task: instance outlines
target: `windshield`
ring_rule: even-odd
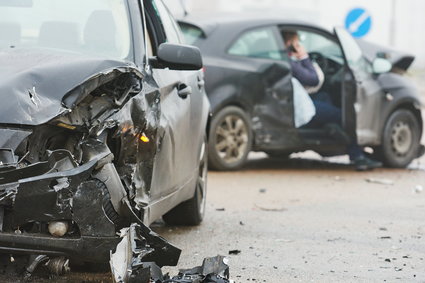
[[[0,49],[9,48],[49,48],[100,56],[116,59],[124,59],[129,57],[131,46],[131,37],[130,33],[128,11],[125,0],[7,0],[0,0]]]

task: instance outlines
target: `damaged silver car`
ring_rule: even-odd
[[[148,244],[142,260],[162,265],[176,265],[180,251],[152,232],[147,226],[160,217],[170,224],[197,225],[202,221],[205,203],[207,166],[206,131],[210,105],[205,94],[202,67],[202,59],[198,48],[181,45],[180,31],[161,0],[73,0],[0,0],[0,94],[2,98],[0,121],[0,253],[29,255],[27,271],[31,272],[38,263],[48,261],[61,270],[71,260],[82,262],[108,262],[120,240],[119,230],[138,224],[138,236]]]

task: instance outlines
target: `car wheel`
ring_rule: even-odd
[[[207,183],[208,162],[207,143],[205,137],[202,147],[201,146],[198,174],[194,196],[190,199],[180,204],[171,210],[163,216],[163,220],[168,224],[173,225],[177,225],[192,226],[199,225],[202,221],[205,214]]]
[[[420,127],[420,123],[415,115],[410,111],[406,109],[399,109],[391,114],[387,121],[383,132],[382,145],[377,148],[377,156],[386,166],[396,168],[404,168],[414,159],[418,156],[420,145],[420,135],[421,131]]]
[[[237,107],[231,106],[225,108],[216,114],[211,123],[208,146],[209,148],[209,162],[210,168],[223,171],[230,170],[235,170],[241,168],[246,161],[249,151],[250,153],[252,142],[252,134],[248,115],[241,109]]]

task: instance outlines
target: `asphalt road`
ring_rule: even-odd
[[[220,254],[227,256],[230,250],[241,250],[239,255],[229,255],[232,279],[238,282],[332,282],[396,281],[403,282],[425,282],[425,191],[420,192],[418,185],[425,187],[425,159],[415,162],[410,170],[398,170],[382,169],[364,173],[355,172],[351,167],[340,163],[343,159],[328,161],[304,158],[315,155],[306,153],[303,159],[297,158],[287,161],[267,159],[258,154],[243,171],[230,173],[211,172],[209,176],[208,202],[206,219],[200,227],[182,228],[157,225],[155,230],[183,250],[179,267],[191,267],[201,262],[204,257]],[[388,185],[366,182],[367,178],[382,179],[377,181],[394,182]]]
[[[203,258],[220,254],[229,256],[231,277],[236,282],[366,282],[425,282],[425,192],[416,187],[420,185],[425,187],[425,158],[415,161],[409,170],[382,169],[364,173],[355,172],[346,162],[345,158],[322,159],[311,153],[305,153],[288,160],[269,159],[261,154],[254,154],[244,170],[230,173],[210,172],[208,184],[208,201],[205,221],[198,227],[171,227],[159,222],[153,225],[154,230],[183,250],[179,267],[188,268],[201,264]],[[110,274],[73,273],[65,277],[55,278],[52,282],[109,282]],[[381,182],[394,184],[367,183],[369,177]],[[1,281],[15,282],[20,280],[0,277]],[[239,255],[229,255],[230,250],[239,250]],[[177,273],[176,268],[166,268],[173,274]],[[36,282],[51,282],[40,279]]]

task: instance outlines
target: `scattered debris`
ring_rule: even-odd
[[[266,193],[267,191],[267,189],[263,188],[262,188],[258,191],[261,193]]]
[[[245,222],[240,221],[239,224],[242,226],[246,225],[243,223]]]
[[[115,252],[111,252],[110,263],[114,282],[119,283],[151,283],[149,282],[162,283],[230,283],[229,274],[228,259],[222,256],[204,259],[202,266],[180,271],[178,275],[171,278],[167,275],[163,275],[161,270],[162,264],[158,265],[153,259],[155,249],[150,247],[147,241],[142,235],[141,226],[137,224],[132,224],[130,228],[121,229],[121,241],[117,246]]]
[[[384,185],[392,185],[390,186],[394,185],[394,181],[389,179],[385,179],[371,178],[367,178],[366,181],[370,183],[372,183]]]
[[[380,231],[388,231],[388,229],[384,227],[379,228]]]
[[[339,176],[335,176],[334,179],[336,181],[340,181],[338,182],[345,181],[345,179]]]
[[[385,258],[385,262],[390,262],[391,264],[391,259],[387,258],[386,260]]]
[[[283,207],[271,208],[263,207],[256,204],[254,205],[259,209],[263,211],[274,212],[280,212],[287,211],[287,209]]]
[[[414,192],[414,193],[418,194],[423,192],[424,189],[422,185],[417,185],[416,187],[415,185]]]
[[[229,283],[233,282],[229,278],[229,274],[228,259],[222,256],[216,256],[218,257],[204,259],[202,266],[199,266],[192,269],[180,270],[179,274],[171,279],[165,280],[164,283],[225,283]]]
[[[241,250],[231,250],[227,253],[229,253],[229,255],[237,255],[241,253]]]

